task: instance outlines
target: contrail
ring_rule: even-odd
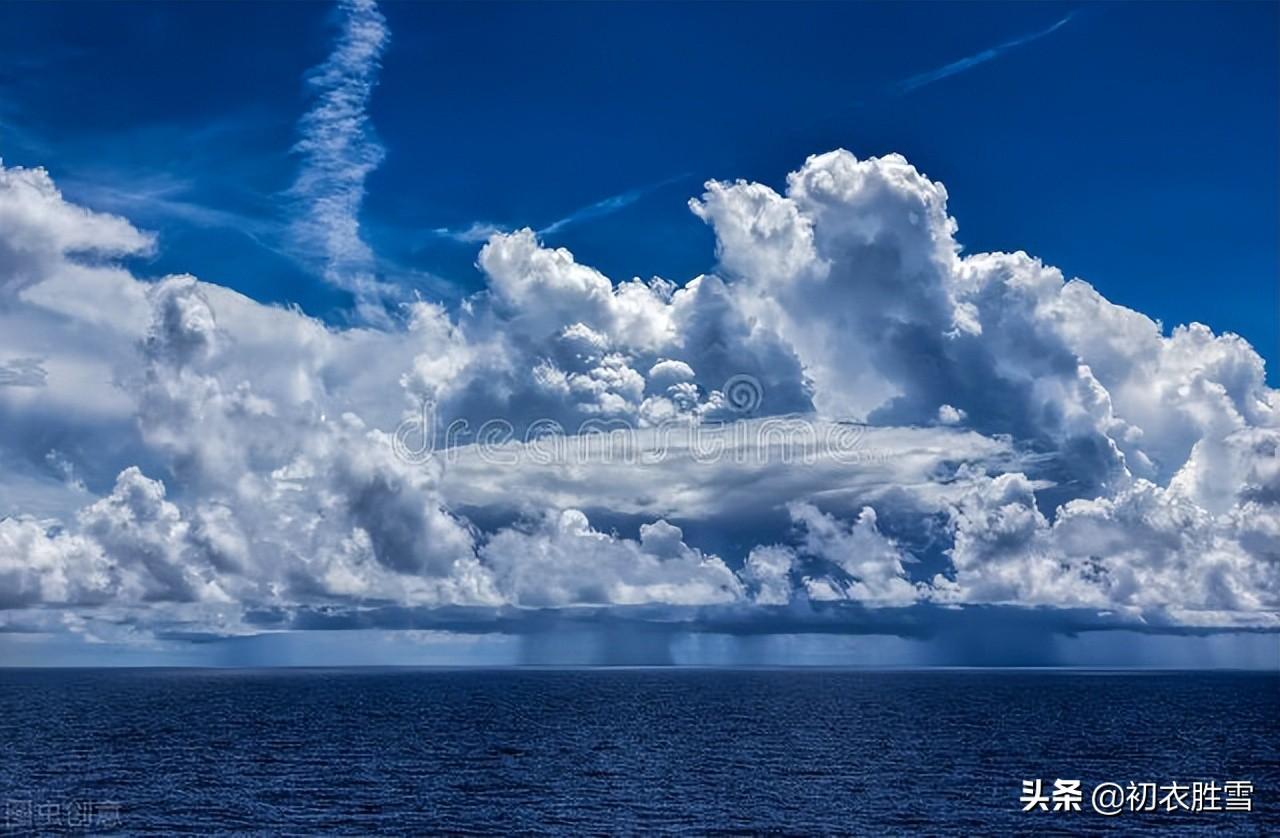
[[[553,234],[575,224],[607,216],[626,208],[650,193],[672,183],[691,177],[691,173],[685,172],[608,197],[578,209],[536,231],[539,236]],[[492,234],[510,232],[510,228],[489,222],[477,221],[464,228],[436,228],[431,231],[433,235],[462,243],[476,243],[486,241]]]
[[[288,194],[298,203],[299,215],[291,226],[292,238],[303,253],[320,254],[326,281],[354,293],[361,318],[380,322],[386,320],[373,252],[360,236],[358,215],[365,195],[365,178],[384,160],[385,150],[377,140],[367,114],[367,104],[377,80],[380,59],[389,39],[389,29],[374,0],[342,0],[343,26],[331,55],[308,74],[307,81],[315,102],[299,121],[300,138],[293,150],[303,158],[299,173]]]
[[[935,69],[909,77],[894,84],[883,95],[905,95],[922,87],[958,74],[999,57],[1008,51],[1046,37],[1067,24],[1079,13],[1077,9],[1045,29],[1024,35]],[[686,172],[606,198],[577,210],[537,231],[539,235],[553,234],[575,224],[611,215],[629,206],[647,194],[669,184],[692,176]],[[475,222],[463,229],[439,228],[432,231],[434,235],[462,243],[477,243],[485,240],[494,233],[508,232],[508,228],[487,222]],[[852,107],[867,105],[867,101],[857,101]],[[841,109],[827,115],[832,116],[845,110]]]
[[[666,185],[691,176],[688,172],[671,176],[660,181],[632,189],[601,200],[577,210],[537,231],[541,235],[551,234],[577,223],[610,215],[634,203],[642,197]]]
[[[897,83],[892,91],[899,94],[906,94],[927,85],[964,72],[974,67],[990,61],[1010,50],[1048,36],[1068,23],[1078,13],[1073,11],[1046,29],[1022,36],[945,65],[934,70],[915,75]]]

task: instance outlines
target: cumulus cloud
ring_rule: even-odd
[[[953,577],[933,580],[940,599],[949,601],[990,602],[1117,609],[1152,618],[1195,625],[1242,623],[1276,626],[1280,600],[1276,504],[1245,503],[1216,516],[1175,488],[1167,490],[1141,478],[1114,496],[1073,500],[1059,509],[1052,523],[1036,509],[1033,486],[1021,473],[1011,473],[988,480],[954,508]]]
[[[711,182],[691,207],[716,233],[716,272],[688,279],[614,280],[528,230],[491,234],[476,256],[488,285],[454,309],[419,300],[400,322],[338,328],[189,276],[138,279],[121,260],[150,253],[154,240],[122,219],[67,204],[42,170],[0,169],[0,412],[8,432],[0,444],[0,621],[16,625],[43,607],[66,609],[84,623],[130,621],[210,634],[242,632],[263,614],[424,614],[418,627],[464,610],[641,609],[649,618],[768,623],[779,614],[828,629],[842,614],[975,605],[1052,609],[1130,625],[1275,626],[1280,608],[1280,394],[1266,386],[1263,361],[1244,339],[1191,324],[1165,333],[1159,324],[1023,253],[963,254],[944,188],[897,155],[862,160],[842,150],[808,158],[780,193],[760,184]],[[328,86],[343,91],[352,66],[372,72],[384,37],[373,7],[354,3]],[[370,75],[355,74],[355,86],[336,99],[360,143]],[[311,154],[318,170],[349,159]],[[350,198],[363,176],[335,181]]]
[[[754,602],[761,605],[787,605],[796,593],[791,573],[796,558],[794,549],[784,545],[767,545],[753,548],[745,560],[741,574],[744,584],[752,589]]]
[[[685,545],[682,530],[661,519],[641,527],[639,541],[618,538],[592,529],[586,516],[578,510],[570,509],[550,514],[528,533],[518,528],[503,529],[486,544],[481,555],[494,570],[498,588],[516,605],[541,607],[575,605],[644,605],[648,604],[695,605],[730,603],[742,597],[741,580],[718,558]]]
[[[791,517],[804,533],[802,548],[806,553],[835,565],[848,576],[847,583],[824,579],[826,590],[843,592],[846,598],[872,604],[885,605],[904,605],[916,601],[921,593],[908,579],[904,564],[912,560],[895,543],[879,531],[875,509],[865,506],[851,523],[844,523],[806,503],[794,503],[790,509]]]
[[[136,229],[126,220],[117,216],[94,212],[65,201],[49,174],[42,168],[4,168],[0,161],[0,229],[5,230],[0,240],[0,305],[26,287],[51,278],[53,274],[75,265],[81,272],[92,272],[94,260],[149,253],[154,246],[154,237]]]

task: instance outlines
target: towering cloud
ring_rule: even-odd
[[[85,632],[121,620],[208,633],[241,633],[264,613],[378,614],[411,608],[419,625],[495,609],[513,617],[575,606],[686,620],[829,622],[841,602],[866,611],[974,604],[1092,610],[1100,623],[1280,627],[1280,394],[1266,386],[1262,358],[1241,338],[1194,324],[1170,331],[1023,253],[962,254],[944,188],[895,155],[863,160],[839,150],[807,159],[780,194],[761,184],[710,182],[691,208],[715,230],[719,263],[715,276],[616,282],[526,230],[492,235],[477,254],[489,286],[454,310],[415,301],[394,324],[338,328],[188,276],[136,279],[116,260],[154,247],[129,221],[68,204],[42,170],[0,169],[0,459],[0,623],[21,625],[41,608],[65,609]],[[309,120],[303,195],[327,195],[311,230],[354,234],[354,212],[369,157],[362,107],[385,33],[373,7],[353,4],[341,48],[316,78],[321,102]],[[341,234],[334,265],[363,263],[360,240]]]

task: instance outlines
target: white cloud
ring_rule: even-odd
[[[203,631],[240,632],[253,609],[626,607],[728,609],[738,614],[849,601],[864,607],[981,603],[1088,609],[1154,623],[1275,625],[1280,587],[1280,395],[1266,386],[1262,360],[1243,339],[1194,324],[1171,331],[1022,253],[962,255],[943,189],[896,155],[866,161],[838,151],[808,159],[781,195],[760,184],[712,182],[693,210],[715,228],[718,272],[685,281],[615,281],[527,231],[491,234],[477,257],[489,286],[453,311],[416,301],[403,324],[342,329],[187,276],[141,281],[118,260],[148,253],[153,239],[124,221],[67,204],[42,170],[0,169],[0,401],[7,434],[0,447],[0,604],[10,620],[41,606],[76,607],[78,615],[198,624]],[[426,404],[435,457],[400,458],[392,440]],[[379,45],[372,7],[352,6],[353,56],[374,62]],[[477,439],[485,421],[498,419],[505,434]],[[569,435],[525,442],[549,428],[552,419]],[[576,436],[585,421],[622,431]],[[913,533],[936,548],[919,562]]]
[[[742,597],[741,580],[718,558],[685,545],[681,530],[661,519],[641,527],[639,541],[618,538],[592,529],[585,514],[570,508],[560,513],[550,513],[530,532],[511,527],[496,534],[481,550],[481,557],[495,572],[497,586],[513,604],[536,607],[576,605],[644,605],[648,604],[695,605],[732,603]]]
[[[940,599],[1114,609],[1190,624],[1280,625],[1280,573],[1279,554],[1280,511],[1275,503],[1246,502],[1217,516],[1175,489],[1165,489],[1141,479],[1112,497],[1073,500],[1060,509],[1052,523],[1035,508],[1033,484],[1014,472],[988,480],[953,508],[955,579],[934,579]],[[1274,433],[1269,444],[1274,453]]]
[[[300,252],[314,251],[323,254],[325,279],[355,294],[361,315],[378,323],[387,319],[380,300],[385,291],[377,277],[374,254],[360,236],[359,212],[364,200],[366,178],[382,161],[386,152],[375,137],[366,109],[377,79],[381,56],[391,36],[375,0],[342,0],[342,30],[328,59],[309,74],[308,83],[314,93],[315,101],[299,123],[300,138],[294,150],[302,156],[302,165],[290,193],[302,206],[293,230]]]
[[[850,578],[843,587],[846,598],[874,605],[903,605],[912,603],[921,597],[921,591],[909,581],[904,564],[911,560],[899,546],[879,531],[875,509],[865,506],[852,524],[846,524],[822,512],[810,503],[795,503],[790,506],[791,519],[803,530],[802,550],[808,554],[836,565]],[[828,582],[832,591],[838,587],[835,582]]]
[[[117,216],[94,212],[67,202],[43,168],[6,168],[0,163],[0,251],[0,305],[24,288],[48,279],[77,265],[80,260],[92,260],[149,253],[154,246],[154,237],[136,229],[126,220]],[[79,270],[92,271],[86,265]]]
[[[961,487],[940,481],[952,477],[955,462],[989,463],[994,468],[1011,453],[1001,442],[970,433],[944,429],[900,428],[864,428],[806,419],[753,419],[730,423],[698,424],[695,420],[633,430],[606,423],[588,427],[585,433],[514,439],[500,446],[475,443],[440,451],[437,456],[444,465],[442,489],[456,503],[473,507],[520,509],[543,506],[600,509],[636,516],[733,520],[779,511],[798,498],[821,497],[854,509],[889,492],[910,488],[923,504],[935,507]]]
[[[975,67],[993,60],[1011,50],[1051,35],[1070,21],[1078,13],[1074,11],[1046,28],[1020,36],[954,61],[933,70],[923,72],[904,79],[894,86],[894,92],[904,94],[964,72]]]
[[[791,578],[791,572],[796,559],[795,551],[786,545],[765,545],[752,549],[746,560],[741,574],[743,581],[754,589],[754,601],[761,605],[786,605],[792,600],[794,593],[794,584]]]

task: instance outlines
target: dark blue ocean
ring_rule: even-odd
[[[1060,671],[591,670],[0,670],[0,810],[9,833],[512,834],[646,833],[934,834],[1219,832],[1258,835],[1280,833],[1280,677],[1254,674],[1064,672]],[[1099,783],[1223,781],[1251,780],[1253,812],[1126,812],[1108,819],[1089,811],[1088,789]],[[1080,779],[1086,791],[1083,812],[1023,812],[1019,799],[1023,779]]]

